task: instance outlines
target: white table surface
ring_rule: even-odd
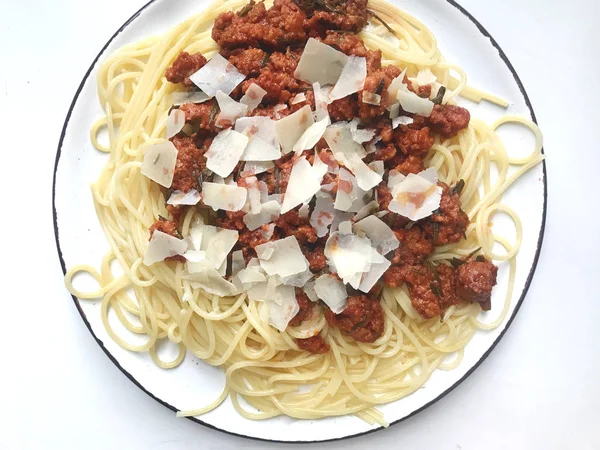
[[[600,39],[597,31],[600,13],[595,0],[459,0],[462,5],[481,21],[506,51],[529,93],[545,137],[549,185],[549,204],[545,237],[539,265],[528,295],[511,328],[488,359],[452,393],[417,416],[375,434],[318,446],[327,449],[389,448],[438,450],[519,449],[600,449],[600,323],[599,205],[597,190],[600,148],[597,139],[600,122],[599,105]],[[119,26],[142,5],[143,0],[0,0],[0,74],[1,186],[5,201],[0,222],[2,249],[0,312],[0,449],[178,449],[285,448],[226,435],[175,416],[133,385],[106,357],[88,332],[64,287],[53,236],[51,209],[52,168],[62,124],[76,88],[96,53]]]

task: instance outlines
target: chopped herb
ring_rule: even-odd
[[[265,54],[262,59],[260,65],[261,68],[265,67],[268,62],[270,58],[270,54],[269,54],[265,52]]]
[[[173,105],[169,108],[168,113],[169,116],[173,110],[181,108],[180,107],[180,105]]]
[[[434,244],[437,240],[439,235],[439,223],[437,222],[433,222],[432,225],[433,232],[432,233],[432,238]]]
[[[381,78],[380,81],[379,81],[374,93],[379,95],[382,93],[385,86],[385,82],[384,78]]]
[[[468,255],[467,256],[464,260],[467,261],[480,251],[482,248],[483,247],[479,247],[473,251]]]
[[[455,194],[459,195],[461,194],[463,190],[465,185],[465,181],[462,179],[460,179],[456,184],[455,186],[451,188],[450,193],[450,195],[454,195]]]
[[[168,221],[168,219],[167,219],[161,215],[157,216],[159,217],[159,220],[164,221]]]
[[[175,229],[174,232],[174,237],[178,238],[179,239],[183,239],[183,237],[178,229]]]
[[[198,177],[198,184],[199,188],[198,190],[200,193],[202,189],[202,185],[204,181],[204,175],[201,171]]]
[[[397,34],[381,17],[371,10],[367,10],[368,14],[375,18],[377,20],[391,33],[396,37],[400,40],[400,38]]]
[[[476,261],[479,262],[486,262],[486,260],[484,256],[483,255],[479,255],[476,257]]]
[[[407,224],[406,224],[404,228],[407,230],[409,230],[417,223],[413,221],[411,221]]]
[[[441,86],[438,91],[437,95],[436,96],[432,101],[434,104],[441,105],[445,94],[446,92],[446,88],[443,86]]]
[[[243,17],[247,15],[253,8],[255,5],[255,4],[254,0],[250,0],[250,2],[242,8],[238,14],[239,17]]]
[[[165,199],[167,200],[171,197],[172,191],[172,189],[170,188],[166,188],[165,191]]]
[[[450,264],[455,268],[457,268],[461,265],[465,264],[465,261],[461,259],[454,257],[450,260]]]
[[[210,114],[208,123],[209,125],[213,123],[215,119],[216,116],[220,110],[220,109],[217,102],[213,102],[213,106]]]
[[[437,266],[431,262],[428,263],[433,273],[435,279],[439,286],[441,286],[442,285],[441,281],[437,268]]]
[[[438,297],[441,297],[442,295],[442,294],[439,287],[438,286],[435,282],[431,282],[430,284],[430,288],[433,293]]]
[[[156,164],[158,161],[161,155],[159,153],[154,159],[152,163],[152,164]]]
[[[411,267],[411,271],[421,276],[426,276],[426,273],[422,271],[418,270],[413,267]]]

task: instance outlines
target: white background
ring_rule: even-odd
[[[599,203],[596,189],[600,157],[597,131],[600,126],[599,101],[600,41],[597,30],[600,12],[594,0],[460,0],[461,5],[479,19],[501,45],[518,72],[530,96],[545,137],[549,187],[549,206],[544,244],[538,268],[526,300],[509,331],[481,367],[448,396],[415,417],[371,435],[317,446],[326,449],[388,448],[437,450],[520,449],[600,449],[600,325]],[[2,245],[0,312],[0,449],[186,449],[274,448],[292,447],[239,439],[179,418],[135,387],[106,357],[86,329],[64,288],[53,236],[51,208],[52,167],[62,124],[76,88],[96,53],[117,28],[143,4],[140,0],[104,0],[97,2],[66,0],[0,0],[0,181],[5,204],[0,221]]]

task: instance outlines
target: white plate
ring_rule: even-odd
[[[102,113],[96,94],[96,73],[99,61],[123,45],[154,34],[161,33],[208,4],[207,0],[155,0],[146,5],[120,28],[102,50],[86,74],[76,94],[65,123],[57,153],[53,196],[56,239],[63,270],[81,262],[98,266],[107,246],[94,211],[89,185],[98,176],[106,157],[93,149],[89,139],[89,131],[92,124]],[[463,361],[457,369],[448,372],[436,371],[424,387],[408,397],[381,408],[390,423],[398,422],[425,408],[449,392],[475,369],[495,346],[516,314],[528,288],[539,255],[545,219],[546,201],[545,164],[530,170],[504,197],[504,202],[520,214],[523,222],[523,244],[518,256],[514,295],[508,316],[501,326],[491,332],[479,332],[467,346]],[[478,22],[453,1],[429,0],[395,0],[396,4],[424,22],[436,35],[441,51],[448,60],[459,64],[466,70],[472,85],[483,88],[509,100],[511,104],[507,112],[535,118],[525,91],[512,66],[498,45]],[[221,391],[224,381],[222,372],[189,355],[181,366],[173,370],[163,370],[156,367],[148,355],[126,352],[111,340],[102,325],[97,301],[81,301],[74,299],[83,319],[101,347],[111,359],[135,384],[157,400],[174,411],[196,408],[213,400]],[[268,440],[300,442],[332,440],[379,430],[352,416],[305,421],[282,417],[259,422],[243,419],[227,400],[221,407],[195,420],[199,423],[237,435]],[[473,116],[490,121],[506,112],[487,103],[477,105],[466,103]],[[533,142],[527,131],[507,127],[503,135],[515,150]],[[506,267],[500,267],[499,285],[494,291],[495,307],[491,314],[498,313],[506,287]]]

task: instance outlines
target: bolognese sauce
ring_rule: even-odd
[[[388,209],[394,200],[388,184],[392,171],[402,176],[421,173],[425,168],[425,158],[437,137],[444,139],[454,136],[469,125],[470,113],[460,106],[436,104],[429,117],[406,113],[411,122],[393,127],[389,118],[388,88],[403,73],[399,67],[382,65],[382,51],[367,49],[357,33],[366,25],[368,16],[366,0],[315,2],[307,0],[276,0],[269,9],[263,2],[251,2],[237,13],[227,12],[217,17],[211,35],[220,47],[220,54],[247,78],[229,95],[238,102],[254,84],[266,91],[260,103],[248,116],[281,119],[308,105],[312,110],[316,107],[313,86],[295,76],[307,39],[313,38],[347,55],[365,58],[367,71],[363,89],[327,104],[327,110],[332,122],[360,120],[364,128],[373,129],[376,137],[370,141],[372,151],[364,159],[370,164],[380,164],[384,169],[383,180],[374,188],[376,208],[372,213],[381,213],[381,219],[392,231],[400,245],[385,256],[391,265],[369,295],[353,290],[348,296],[345,308],[337,313],[325,307],[325,317],[328,324],[359,342],[374,342],[384,333],[386,316],[379,300],[382,284],[392,287],[407,286],[414,309],[424,318],[440,317],[447,308],[460,302],[477,302],[485,311],[490,308],[490,293],[496,282],[497,267],[482,257],[472,257],[455,267],[445,263],[434,264],[427,261],[437,247],[464,239],[469,219],[461,208],[461,185],[451,186],[436,181],[441,193],[439,208],[427,217],[414,221]],[[213,221],[216,226],[240,232],[234,250],[242,250],[246,263],[256,256],[256,246],[291,236],[295,237],[312,273],[320,275],[330,273],[326,245],[330,233],[320,234],[316,224],[310,220],[310,213],[315,207],[314,200],[280,215],[273,223],[249,230],[242,211],[219,211]],[[200,104],[189,103],[179,106],[189,127],[170,139],[178,150],[172,188],[180,191],[201,190],[201,184],[214,176],[207,168],[206,153],[214,137],[223,129],[215,123],[220,108],[214,99]],[[312,165],[315,159],[312,151],[285,154],[269,168],[260,173],[244,176],[239,163],[233,171],[233,181],[244,188],[250,175],[265,185],[268,195],[285,195],[293,165],[304,156]],[[167,80],[192,90],[196,88],[190,77],[207,63],[203,55],[181,52],[166,72]],[[352,192],[353,186],[340,176],[344,164],[335,160],[326,140],[322,138],[316,143],[319,159],[330,168],[320,183],[332,192]],[[298,311],[288,326],[298,326],[321,310],[301,289],[296,288]],[[321,335],[297,340],[298,348],[313,353],[326,353],[331,349]],[[170,221],[161,219],[150,227],[150,233],[157,229],[176,237],[182,214],[178,209]],[[431,97],[431,86],[413,86],[405,74],[403,81],[410,91],[425,99]],[[365,102],[365,92],[381,96],[379,105]]]

